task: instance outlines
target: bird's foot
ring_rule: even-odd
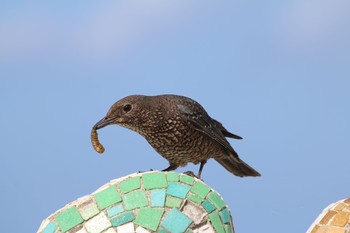
[[[185,174],[189,176],[198,178],[200,178],[196,176],[193,171],[185,171],[187,172],[182,172]]]

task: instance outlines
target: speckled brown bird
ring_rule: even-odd
[[[200,177],[204,166],[209,158],[213,158],[230,172],[239,177],[252,176],[260,176],[260,174],[241,159],[226,139],[225,137],[237,139],[242,139],[241,137],[227,131],[221,123],[210,117],[203,107],[195,101],[187,97],[175,95],[161,95],[155,96],[131,95],[120,100],[111,106],[106,116],[93,127],[94,131],[100,129],[108,125],[115,124],[128,128],[141,134],[159,154],[169,161],[170,166],[162,171],[169,171],[174,170],[180,166],[184,166],[190,162],[196,164],[200,163],[199,171],[197,176]]]

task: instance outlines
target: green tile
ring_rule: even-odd
[[[177,182],[179,179],[179,175],[177,173],[173,172],[168,172],[167,175],[167,181],[170,182]]]
[[[166,194],[165,189],[154,189],[156,190],[151,190],[151,206],[154,207],[164,207],[165,203],[165,198]]]
[[[202,199],[198,196],[192,193],[189,193],[188,198],[189,200],[195,203],[200,204],[202,201]]]
[[[133,190],[141,188],[140,187],[140,177],[138,176],[136,177],[132,177],[125,180],[119,183],[118,185],[123,193],[127,193]]]
[[[224,230],[223,224],[220,219],[219,214],[216,212],[214,212],[209,214],[209,218],[211,222],[214,227],[215,231],[218,233],[225,233],[225,228]]]
[[[214,209],[215,211],[215,207],[208,199],[206,200],[201,204],[205,210],[209,213],[211,213]]]
[[[141,190],[137,190],[126,194],[123,196],[124,204],[126,210],[131,210],[136,208],[143,207],[148,205],[148,201],[146,196],[145,191]]]
[[[219,195],[218,193],[214,192],[210,192],[207,197],[214,205],[218,210],[220,210],[226,206],[226,204]]]
[[[87,220],[96,215],[100,212],[96,204],[92,199],[91,201],[84,203],[83,203],[77,207],[81,215],[84,220]]]
[[[117,204],[119,205],[114,206],[111,208],[107,210],[107,213],[109,217],[115,216],[116,215],[124,211],[123,205],[121,204]]]
[[[122,200],[115,186],[110,186],[110,187],[99,192],[93,195],[95,199],[100,210],[119,202]]]
[[[226,224],[224,225],[225,231],[226,233],[230,233],[234,232],[231,224]]]
[[[140,209],[136,218],[135,223],[138,225],[153,231],[156,231],[158,227],[162,216],[165,210],[153,208],[147,208],[149,207],[146,208],[140,208]]]
[[[167,187],[167,183],[165,173],[157,172],[159,173],[154,173],[144,174],[142,177],[145,190],[146,189],[158,189]]]
[[[230,217],[230,213],[228,209],[226,208],[222,210],[219,214],[223,223],[230,223],[231,218]]]
[[[179,208],[182,202],[182,199],[176,198],[175,197],[167,196],[166,199],[166,206],[170,208]]]
[[[190,176],[182,174],[180,180],[182,183],[186,183],[187,184],[192,185],[194,181],[194,178]]]
[[[179,183],[175,183],[171,182],[173,183],[169,183],[167,191],[167,194],[173,196],[181,198],[185,198],[190,189],[190,186]]]
[[[161,226],[165,228],[167,231],[172,232],[185,232],[192,222],[187,216],[177,209],[175,208],[173,208],[165,217],[163,221],[161,222]]]
[[[111,223],[112,221],[112,226],[119,226],[132,221],[135,219],[134,213],[131,211],[129,212],[127,212],[120,215],[116,217],[112,218]]]
[[[57,227],[57,225],[55,223],[51,222],[49,222],[42,232],[43,233],[54,233],[56,231]]]
[[[55,216],[55,219],[62,231],[65,232],[74,227],[78,225],[83,222],[83,219],[75,206],[73,206],[59,213]]]
[[[199,181],[195,183],[192,187],[191,192],[195,193],[196,194],[200,197],[203,198],[209,193],[210,189],[207,185],[202,182],[199,182]]]

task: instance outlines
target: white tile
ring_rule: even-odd
[[[85,227],[89,233],[100,233],[104,230],[110,227],[111,227],[111,223],[103,212],[101,212],[101,213],[89,220],[84,224]]]
[[[147,230],[140,226],[138,228],[137,226],[136,233],[149,233],[151,232]]]
[[[125,224],[117,227],[117,229],[118,233],[133,233],[135,232],[134,227],[134,223],[132,222]]]

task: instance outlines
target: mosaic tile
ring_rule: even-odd
[[[230,217],[230,213],[228,209],[226,208],[222,210],[222,212],[221,210],[219,214],[221,219],[223,223],[230,223],[231,218]]]
[[[209,187],[202,182],[197,182],[192,186],[191,191],[192,192],[198,195],[199,197],[203,198],[209,193],[210,189]]]
[[[125,180],[118,184],[119,187],[122,193],[127,193],[133,190],[141,188],[140,187],[140,177],[132,177]]]
[[[105,208],[121,201],[122,200],[115,186],[110,186],[110,187],[103,190],[99,192],[94,194],[94,197],[100,210],[105,209]]]
[[[167,175],[167,181],[170,182],[177,182],[179,179],[179,175],[177,173],[173,172],[168,172]]]
[[[226,233],[233,233],[233,229],[231,225],[227,224],[225,224],[224,227]]]
[[[135,222],[136,224],[146,228],[150,230],[154,231],[157,229],[164,211],[163,209],[150,208],[146,207],[148,208],[140,208],[137,216]]]
[[[66,209],[59,213],[55,216],[55,219],[59,226],[62,231],[65,232],[74,227],[78,225],[83,222],[83,220],[76,207],[74,206],[67,209]]]
[[[198,196],[192,193],[190,193],[187,198],[191,201],[195,203],[200,204],[202,201],[202,199]]]
[[[170,233],[168,231],[163,228],[162,228],[157,232],[160,233]]]
[[[185,198],[190,189],[190,186],[178,183],[169,183],[167,191],[167,194],[173,196],[181,198]]]
[[[82,203],[83,204],[78,205],[78,207],[77,207],[81,215],[84,220],[87,220],[96,215],[99,213],[99,210],[97,206],[93,200],[91,199],[90,201]]]
[[[218,210],[220,210],[226,206],[225,202],[222,199],[219,195],[219,194],[215,192],[211,192],[209,193],[207,198],[211,201]]]
[[[188,228],[192,221],[185,215],[180,211],[177,209],[173,208],[166,216],[162,222],[161,223],[162,227],[171,232],[183,232]]]
[[[156,190],[151,190],[150,194],[151,198],[151,206],[154,207],[164,207],[165,203],[165,189],[154,189]]]
[[[42,232],[43,233],[54,233],[56,231],[57,227],[57,225],[55,223],[51,222],[49,222]]]
[[[123,196],[125,209],[127,210],[131,210],[136,208],[143,207],[148,205],[147,197],[146,196],[145,191],[141,190],[137,190],[126,194]]]
[[[177,198],[169,196],[167,196],[166,199],[166,204],[165,202],[166,207],[173,208],[179,208],[182,202],[182,199]]]
[[[117,233],[115,229],[114,228],[110,228],[104,231],[102,232],[105,233]]]
[[[208,215],[211,222],[214,227],[215,231],[218,233],[225,233],[225,230],[221,221],[218,213],[217,212],[213,212]]]
[[[120,233],[134,233],[135,229],[134,228],[134,223],[130,222],[130,223],[125,224],[117,227],[117,232]]]
[[[112,226],[111,222],[109,220],[103,211],[101,213],[89,220],[84,224],[84,226],[89,233],[99,233],[103,231]]]
[[[88,233],[84,227],[83,226],[80,230],[76,231],[73,229],[71,230],[75,233]],[[90,232],[89,231],[89,233],[90,233]]]
[[[132,212],[126,212],[124,213],[119,215],[119,216],[112,218],[112,226],[119,226],[134,220],[135,218],[134,213]]]
[[[188,202],[183,206],[182,211],[185,215],[191,219],[194,224],[200,224],[207,215],[207,213],[202,207],[192,203],[193,202]]]
[[[204,209],[209,213],[210,213],[215,210],[215,207],[208,199],[206,200],[201,204]]]
[[[149,174],[144,174],[142,177],[143,182],[145,190],[146,189],[155,189],[166,188],[167,184],[166,177],[164,173],[151,173]]]
[[[185,183],[191,185],[193,184],[194,180],[194,178],[190,176],[186,175],[181,175],[180,181],[183,183]]]
[[[119,205],[114,206],[107,210],[107,213],[109,217],[112,217],[124,211],[123,205],[121,204],[117,204]]]
[[[136,228],[135,232],[138,233],[151,233],[151,232],[140,226]]]
[[[193,230],[193,233],[213,233],[215,232],[212,226],[210,225],[212,224],[207,224],[205,225]],[[230,233],[232,233],[231,231]]]

